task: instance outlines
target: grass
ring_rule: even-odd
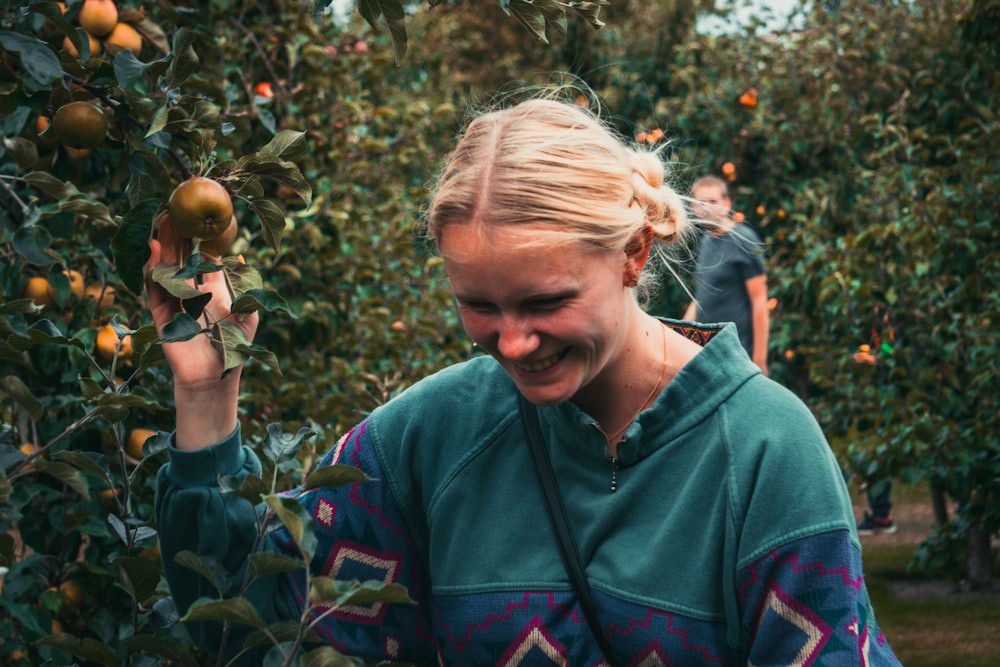
[[[1000,662],[1000,592],[971,593],[945,581],[935,581],[905,569],[917,547],[909,544],[881,544],[870,542],[864,544],[863,557],[866,580],[878,621],[895,653],[905,667],[996,667]],[[893,488],[893,500],[897,505],[908,502],[928,502],[929,495],[919,489]]]

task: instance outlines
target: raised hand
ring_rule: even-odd
[[[173,374],[177,421],[177,447],[184,449],[195,449],[218,442],[230,434],[236,425],[236,407],[241,369],[236,368],[223,377],[224,364],[220,344],[208,334],[200,334],[187,341],[164,343],[163,350]],[[149,305],[157,329],[161,332],[182,309],[180,300],[151,279],[152,270],[159,264],[179,265],[189,253],[189,242],[178,235],[170,223],[169,217],[165,215],[160,219],[157,237],[150,242],[151,255],[147,269],[146,287]],[[215,322],[228,318],[242,331],[248,341],[252,340],[258,324],[258,314],[236,315],[230,313],[232,294],[222,271],[201,274],[199,284],[189,283],[197,290],[211,293],[212,297],[198,321],[207,330],[211,331]]]

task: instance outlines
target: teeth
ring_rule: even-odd
[[[560,357],[558,353],[547,358],[528,364],[519,364],[520,368],[528,372],[539,372],[548,368],[557,363]]]

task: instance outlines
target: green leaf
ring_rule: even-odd
[[[293,459],[301,447],[303,440],[316,434],[314,430],[303,427],[293,434],[283,432],[281,423],[269,423],[267,427],[267,437],[263,445],[263,452],[268,459],[277,463]]]
[[[123,640],[124,645],[130,652],[153,654],[161,657],[180,667],[198,667],[198,662],[195,658],[189,645],[181,641],[141,634],[137,634]]]
[[[291,161],[305,155],[308,147],[305,132],[289,130],[281,130],[264,146],[257,152],[261,155]]]
[[[307,510],[293,499],[283,496],[270,496],[264,500],[271,508],[290,534],[307,562],[311,561],[317,545],[317,539],[313,529],[313,521]]]
[[[304,201],[308,204],[312,197],[312,188],[301,172],[297,164],[291,161],[255,154],[244,160],[239,168],[240,172],[268,179],[274,182],[282,184],[292,189]]]
[[[331,604],[338,608],[349,605],[369,605],[379,603],[390,603],[415,604],[405,588],[399,584],[368,581],[363,583],[356,581],[336,581],[328,577],[319,576],[311,578],[310,604],[314,605],[325,604]]]
[[[84,472],[92,474],[105,482],[109,486],[113,485],[110,477],[108,465],[106,457],[101,453],[82,452],[70,450],[64,450],[53,455],[53,459],[64,463]]]
[[[264,628],[265,624],[253,606],[246,600],[241,598],[220,601],[201,599],[192,604],[186,615],[181,618],[182,622],[201,621],[220,621],[237,622],[259,628]]]
[[[250,344],[243,330],[229,320],[222,320],[215,325],[216,336],[221,343],[223,352],[223,375],[245,363],[249,357],[241,351]]]
[[[250,559],[250,568],[252,573],[257,576],[303,570],[305,566],[304,562],[300,560],[283,554],[279,554],[271,552],[260,552],[252,555]]]
[[[307,477],[302,488],[308,489],[325,488],[336,488],[357,482],[369,481],[373,478],[368,477],[362,470],[356,467],[342,464],[327,465],[312,471]]]
[[[153,218],[161,203],[160,199],[147,199],[134,206],[123,217],[121,226],[112,241],[112,251],[116,264],[118,273],[126,287],[138,294],[142,292],[144,276],[144,268],[151,254],[149,246],[153,223]]]
[[[280,207],[271,200],[262,199],[251,201],[251,208],[261,219],[265,241],[272,250],[280,251],[281,240],[286,224],[284,214]]]
[[[136,83],[142,76],[146,68],[146,64],[138,59],[134,53],[129,49],[123,49],[114,57],[114,66],[115,76],[119,84],[126,89],[134,89]]]
[[[194,319],[186,313],[179,313],[174,316],[171,322],[164,327],[161,336],[162,342],[177,342],[189,340],[204,331],[203,327]]]
[[[357,664],[355,660],[337,651],[333,648],[329,646],[321,646],[321,647],[310,650],[301,657],[301,667],[353,667]]]
[[[50,21],[56,25],[63,34],[69,35],[75,31],[74,26],[66,19],[63,9],[53,1],[51,2],[34,2],[27,6],[29,11],[43,15]]]
[[[258,270],[251,265],[241,262],[238,257],[229,256],[222,258],[222,265],[226,273],[227,280],[234,293],[238,295],[256,290],[262,289],[263,285],[263,279]]]
[[[162,162],[154,153],[148,150],[141,149],[133,152],[129,157],[129,181],[126,187],[126,193],[132,206],[136,206],[143,200],[152,199],[165,200],[169,197],[172,187],[169,174]]]
[[[241,294],[232,304],[231,311],[235,313],[254,312],[263,310],[269,312],[282,311],[293,318],[297,317],[283,297],[271,290],[255,289]]]
[[[38,151],[35,142],[23,137],[5,137],[3,139],[3,144],[6,151],[20,168],[26,168],[30,167],[36,163],[38,159]]]
[[[47,646],[70,653],[85,660],[109,667],[123,667],[122,659],[112,651],[105,642],[89,638],[80,639],[68,633],[58,633],[43,638],[33,643],[37,646]]]
[[[34,421],[40,419],[45,410],[44,404],[36,398],[29,388],[19,377],[12,375],[8,375],[0,378],[0,389],[4,392],[23,408],[30,419]]]
[[[27,73],[42,86],[48,86],[51,82],[61,79],[64,74],[58,57],[48,44],[36,38],[14,32],[3,30],[0,34],[0,43],[6,50],[21,53],[21,63]]]
[[[167,88],[176,88],[186,81],[188,77],[197,72],[200,64],[200,60],[192,45],[196,42],[196,34],[188,28],[181,27],[174,35],[170,66],[164,76]]]
[[[14,234],[13,247],[27,262],[39,266],[47,266],[62,262],[61,257],[48,249],[51,242],[51,235],[48,230],[36,224],[27,223],[21,226]]]
[[[212,293],[199,291],[189,283],[189,279],[178,265],[160,263],[154,267],[151,273],[152,280],[163,287],[173,296],[181,299],[185,311],[193,318],[198,318],[212,297]]]
[[[245,647],[249,648],[257,646],[272,645],[275,639],[279,642],[287,642],[296,640],[300,629],[299,625],[286,623],[269,625],[266,631],[255,631],[250,634],[245,642]],[[323,640],[310,627],[305,634],[305,641],[311,643],[318,643]]]
[[[204,578],[216,589],[217,593],[221,596],[227,576],[227,572],[216,560],[209,557],[204,557],[187,550],[176,553],[175,560],[177,564],[192,570],[200,575]]]
[[[15,332],[8,337],[7,342],[13,349],[20,352],[34,346],[47,344],[71,346],[84,351],[86,346],[79,340],[75,338],[67,338],[50,320],[40,320],[23,332]]]
[[[236,476],[222,476],[218,478],[220,489],[225,493],[232,493],[243,498],[253,505],[260,503],[267,494],[272,492],[270,488],[260,476],[249,474],[241,480]]]
[[[133,600],[141,604],[148,600],[155,595],[159,582],[159,568],[157,564],[148,558],[136,557],[119,557],[114,560],[114,564],[119,568],[119,580],[121,584],[130,594]]]
[[[30,185],[57,200],[68,199],[81,194],[73,183],[61,181],[51,174],[47,172],[35,171],[25,175],[24,180]]]
[[[90,495],[88,486],[83,476],[79,470],[72,466],[64,462],[56,461],[47,461],[40,459],[35,463],[35,469],[57,479],[78,493],[86,500],[90,500]]]
[[[169,119],[170,107],[165,105],[158,108],[155,112],[149,128],[144,137],[147,138],[163,130],[166,126]]]

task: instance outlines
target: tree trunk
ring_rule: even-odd
[[[992,554],[989,536],[983,528],[981,522],[974,522],[970,526],[966,534],[968,550],[967,567],[968,581],[973,591],[990,587],[992,575]]]
[[[938,482],[931,482],[931,493],[935,519],[937,525],[942,526],[946,524],[949,519],[945,493],[942,485]]]

